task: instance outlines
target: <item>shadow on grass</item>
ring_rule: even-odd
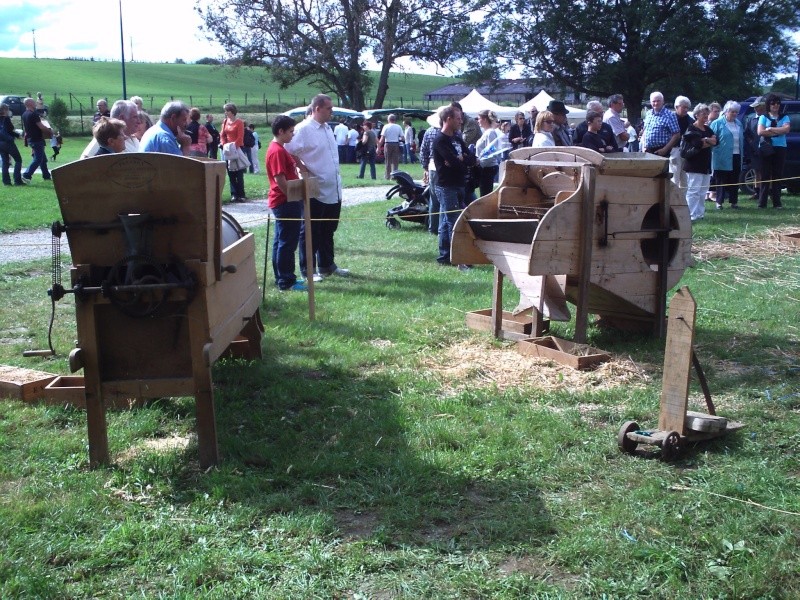
[[[313,349],[302,358],[316,365],[308,369],[293,364],[290,357],[298,351],[277,339],[268,340],[268,357],[243,369],[240,362],[222,362],[215,369],[219,442],[223,461],[219,468],[197,478],[188,471],[175,483],[177,500],[188,503],[204,495],[250,507],[265,520],[274,513],[304,517],[321,514],[327,523],[321,533],[344,539],[376,541],[390,546],[417,545],[471,549],[544,543],[555,532],[535,482],[529,480],[470,473],[450,466],[464,462],[444,463],[435,457],[463,450],[457,437],[440,436],[430,453],[413,448],[408,439],[416,415],[408,414],[402,406],[400,389],[394,378],[381,374],[361,374],[324,364],[324,354]],[[189,449],[184,457],[194,461]]]

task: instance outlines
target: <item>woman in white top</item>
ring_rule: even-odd
[[[546,110],[538,113],[535,125],[532,147],[547,147],[556,145],[552,134],[555,124],[554,116],[552,112]]]

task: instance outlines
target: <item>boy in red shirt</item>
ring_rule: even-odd
[[[275,233],[272,254],[272,262],[276,283],[280,290],[306,291],[307,287],[302,279],[298,280],[295,274],[295,253],[297,249],[302,220],[302,203],[295,201],[291,202],[287,201],[288,181],[299,179],[296,163],[292,156],[285,150],[284,145],[293,139],[295,122],[291,117],[280,115],[273,121],[272,130],[274,137],[268,148],[265,163],[269,183],[268,204],[276,220]]]

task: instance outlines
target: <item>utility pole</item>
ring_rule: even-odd
[[[35,29],[32,29],[33,47],[33,51],[34,59],[38,58],[37,57],[36,47],[35,36]]]
[[[120,33],[121,54],[122,76],[122,98],[127,101],[126,81],[125,66],[124,43],[123,23],[122,16],[122,8],[121,4],[122,0],[119,0]]]

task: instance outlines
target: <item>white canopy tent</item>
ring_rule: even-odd
[[[541,90],[537,95],[520,106],[517,110],[527,115],[534,106],[540,111],[546,110],[550,101],[555,99],[543,90]],[[587,112],[585,109],[569,106],[565,106],[569,112],[567,116],[569,121],[579,121],[585,119]]]
[[[515,107],[507,107],[501,106],[484,97],[475,88],[470,93],[459,101],[465,114],[475,118],[480,110],[490,110],[495,112],[500,120],[505,120],[513,119],[517,111]]]

